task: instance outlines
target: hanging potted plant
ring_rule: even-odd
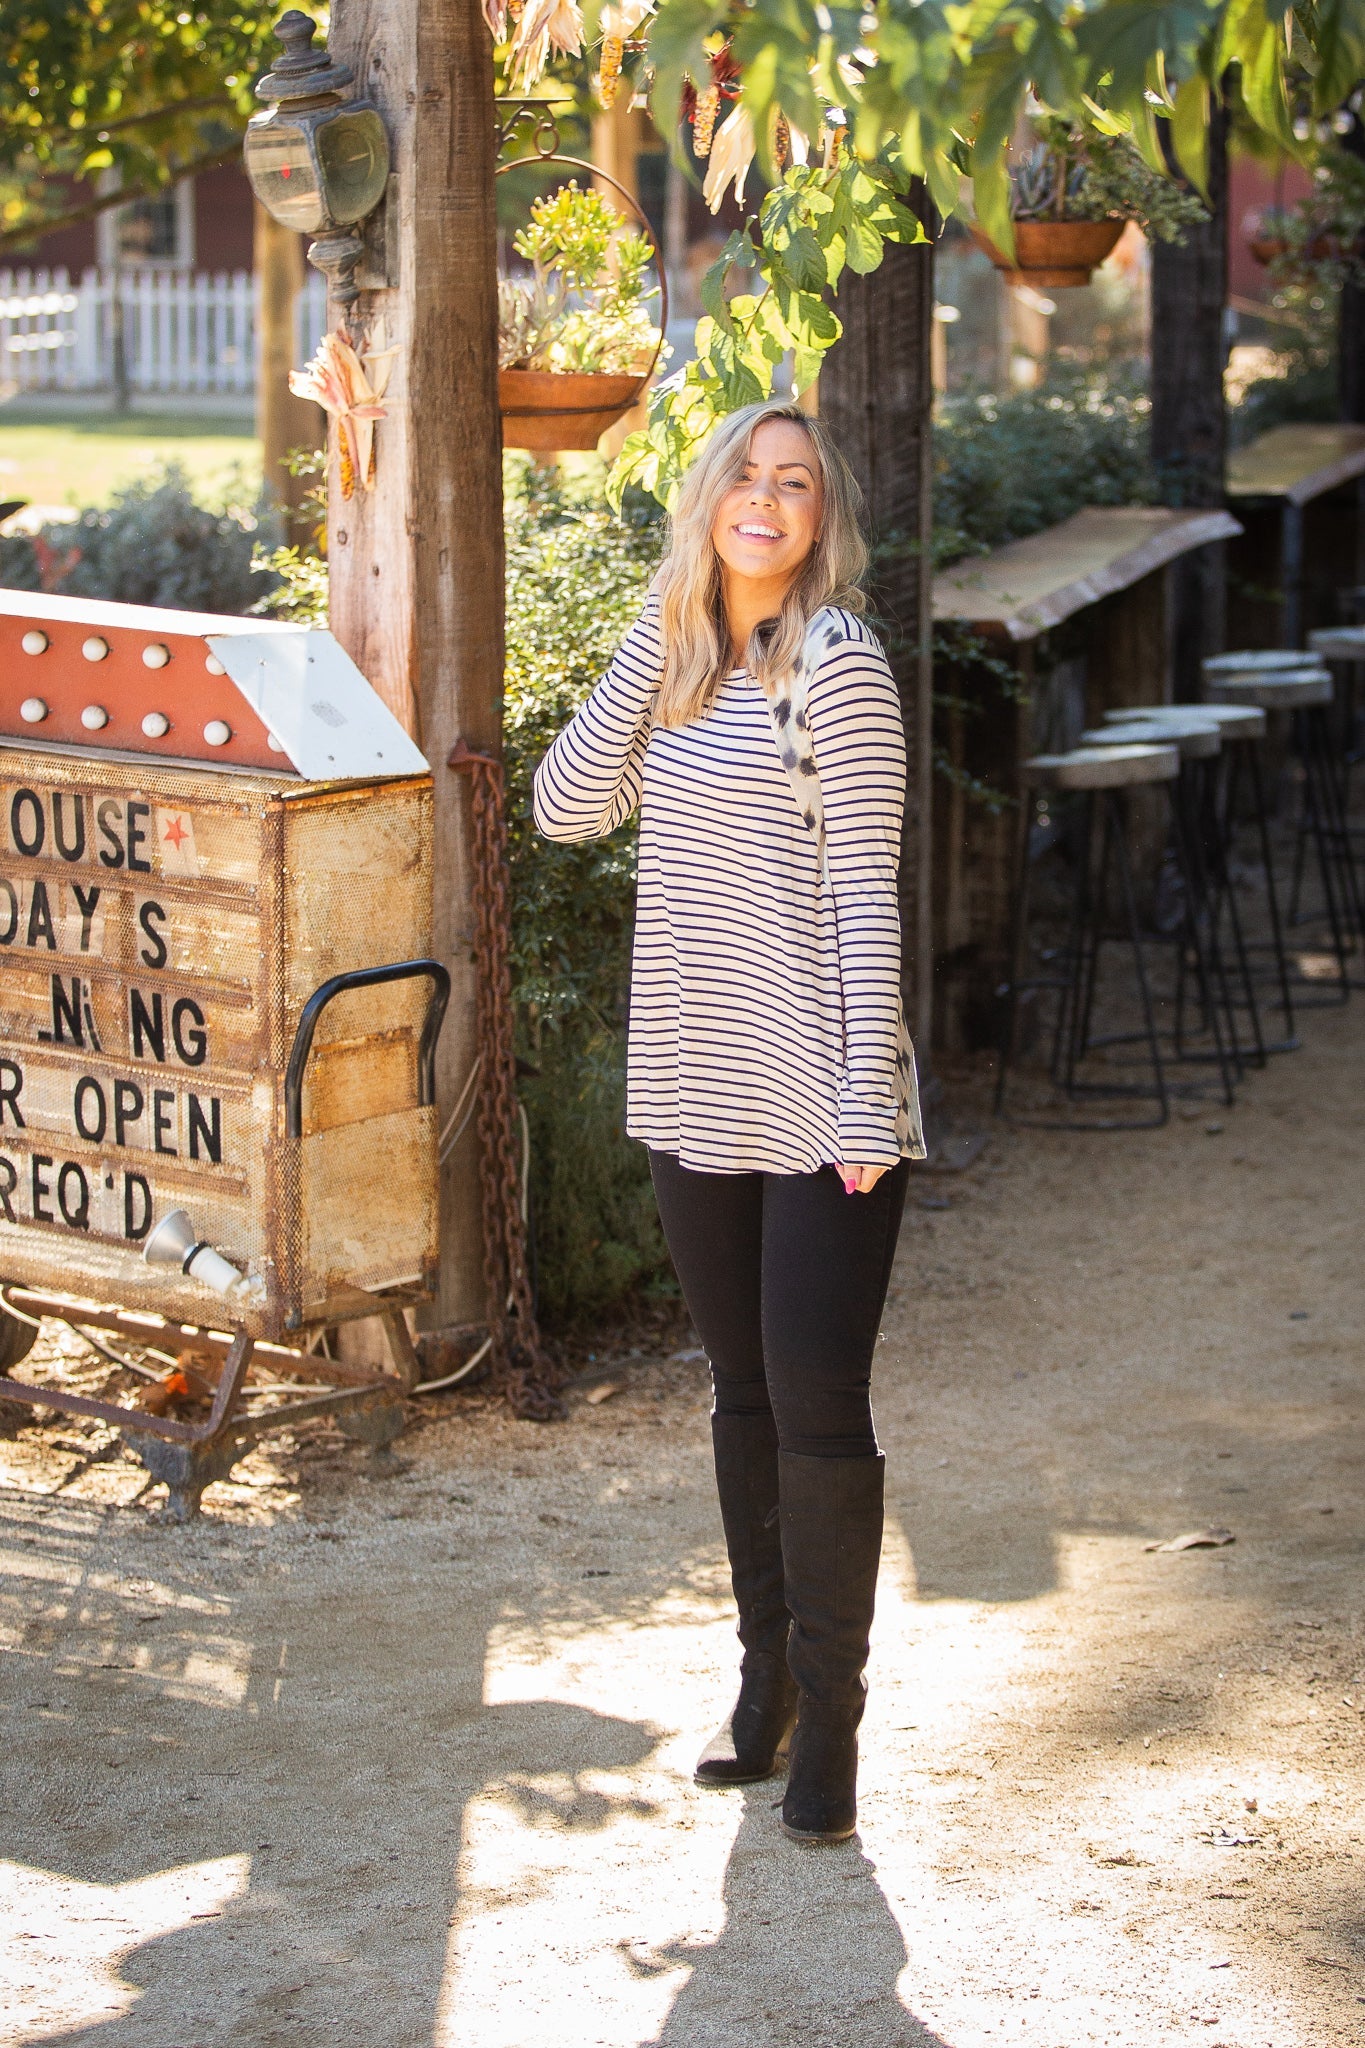
[[[1260,264],[1272,268],[1281,284],[1301,283],[1334,290],[1347,281],[1360,282],[1365,272],[1365,161],[1339,146],[1325,146],[1313,171],[1313,191],[1290,206],[1271,208],[1249,215],[1242,225],[1251,253]]]
[[[1129,221],[1136,221],[1149,237],[1179,242],[1188,226],[1207,220],[1207,211],[1198,198],[1179,183],[1152,170],[1126,136],[1076,128],[1063,120],[1047,117],[1033,122],[1035,141],[1011,166],[1011,204],[1016,250],[1014,260],[998,250],[977,222],[971,225],[974,237],[997,268],[1007,273],[1012,283],[1054,288],[1084,286],[1115,247]]]
[[[515,235],[512,248],[528,269],[499,278],[499,396],[505,446],[535,450],[588,449],[639,399],[661,355],[667,314],[666,283],[654,240],[643,215],[623,189],[608,180],[641,222],[637,231],[599,190],[580,188],[576,180],[532,202],[529,224]],[[582,165],[589,174],[601,180],[604,174]]]

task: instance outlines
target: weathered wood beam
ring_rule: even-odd
[[[500,750],[504,578],[500,435],[497,396],[493,87],[491,42],[477,0],[334,0],[329,42],[383,113],[391,138],[395,175],[385,225],[388,286],[363,290],[352,322],[372,332],[380,315],[397,355],[377,434],[374,487],[342,502],[334,433],[328,498],[332,628],[369,680],[419,740],[435,773],[435,952],[452,972],[453,992],[438,1059],[438,1107],[447,1115],[475,1059],[470,844],[467,783],[444,766],[457,737],[486,752]],[[482,1306],[479,1206],[474,1141],[468,1136],[443,1173],[440,1323],[469,1320]]]
[[[933,293],[933,245],[888,245],[880,268],[864,278],[844,273],[836,305],[844,330],[820,374],[818,411],[854,470],[867,502],[875,552],[873,602],[887,629],[888,651],[900,690],[907,743],[907,787],[900,884],[906,1017],[922,1059],[927,1060],[932,1020],[931,826],[932,792],[932,666],[931,647],[932,415],[931,341]]]

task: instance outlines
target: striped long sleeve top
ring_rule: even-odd
[[[896,891],[905,769],[904,737],[898,698],[884,653],[865,623],[849,612],[826,612],[828,643],[810,680],[806,707],[823,801],[827,859],[824,867],[777,750],[767,699],[743,668],[725,678],[706,716],[678,730],[652,724],[652,703],[664,669],[657,600],[652,597],[601,681],[543,758],[535,778],[536,824],[551,839],[570,841],[608,834],[640,807],[638,890],[629,1019],[627,1133],[701,1171],[809,1172],[831,1162],[890,1166],[919,1144],[897,1136],[900,934]]]

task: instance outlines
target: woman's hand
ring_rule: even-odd
[[[890,1169],[884,1166],[868,1165],[862,1166],[835,1162],[835,1170],[843,1180],[846,1193],[868,1193],[872,1191],[880,1177]]]

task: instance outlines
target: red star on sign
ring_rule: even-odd
[[[173,817],[170,822],[164,834],[164,840],[170,843],[178,850],[185,839],[189,836],[184,825],[179,817]]]

